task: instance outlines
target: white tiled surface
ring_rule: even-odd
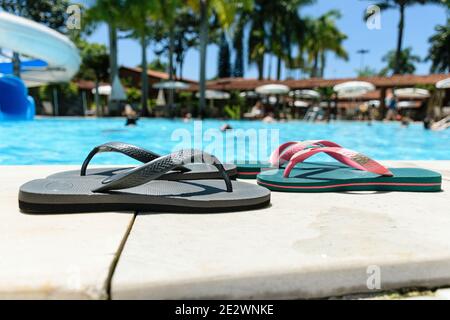
[[[430,287],[450,285],[450,182],[444,179],[444,192],[428,193],[381,192],[377,193],[330,193],[312,194],[272,193],[272,207],[263,210],[213,215],[197,214],[138,214],[112,280],[112,298],[305,298],[335,296],[353,293],[376,291],[368,288],[367,283],[371,270],[379,270],[381,290],[421,286]],[[450,165],[449,161],[436,163],[421,162],[420,166],[434,168],[442,171],[449,178],[447,170]],[[416,166],[414,162],[389,162],[391,166]]]

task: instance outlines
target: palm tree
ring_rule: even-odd
[[[309,63],[312,63],[311,72],[311,77],[323,77],[326,64],[326,53],[331,52],[340,58],[346,60],[348,59],[348,55],[341,43],[348,37],[341,32],[336,25],[335,20],[341,17],[340,11],[332,10],[316,19],[309,19],[306,24],[307,26],[307,34],[303,48],[307,55],[307,59]]]
[[[395,53],[395,57],[394,74],[399,73],[401,68],[400,63],[402,53],[402,49],[404,32],[405,12],[405,9],[410,6],[418,4],[422,5],[431,4],[444,4],[446,1],[438,0],[383,0],[376,4],[381,10],[398,9],[400,16],[398,26],[398,31],[397,44]],[[373,12],[365,16],[366,19],[372,16],[375,13]]]
[[[200,97],[199,101],[200,117],[204,117],[204,112],[206,105],[206,99],[205,95],[206,87],[206,58],[208,39],[208,35],[209,19],[213,13],[217,16],[219,22],[224,29],[228,29],[231,25],[238,11],[244,9],[251,7],[253,1],[249,0],[187,0],[187,5],[200,15],[200,63],[199,86]]]
[[[409,47],[402,50],[399,58],[396,52],[392,50],[387,53],[382,59],[383,62],[387,62],[387,66],[381,72],[381,74],[386,75],[390,70],[394,74],[412,74],[416,71],[415,63],[419,63],[423,60],[419,56],[412,54],[412,49],[413,48]]]
[[[258,80],[262,80],[264,77],[264,60],[267,49],[267,35],[268,33],[266,29],[266,10],[265,12],[264,7],[260,2],[262,1],[255,1],[255,7],[252,14],[250,18],[250,24],[251,22],[248,44],[248,62],[257,64],[258,76]]]
[[[270,36],[270,43],[271,53],[274,54],[277,60],[276,75],[276,79],[280,81],[281,75],[281,68],[283,59],[289,65],[292,61],[292,54],[293,46],[295,42],[300,46],[303,43],[306,30],[306,26],[305,19],[301,18],[299,14],[299,9],[303,6],[313,3],[315,1],[309,0],[283,0],[271,2],[271,7],[269,8],[270,16],[270,27],[271,31]],[[285,22],[289,20],[289,24]]]
[[[168,69],[169,77],[169,81],[172,81],[174,78],[174,65],[173,65],[175,46],[175,27],[177,15],[179,10],[182,6],[183,2],[180,0],[156,0],[155,5],[153,17],[157,19],[161,19],[168,31],[169,41],[169,65]],[[167,108],[170,110],[166,110],[166,115],[169,116],[173,107],[174,101],[174,90],[170,88]]]
[[[432,73],[440,72],[444,73],[446,72],[450,72],[450,19],[447,19],[447,25],[439,25],[435,27],[436,33],[430,37],[429,41],[431,45],[428,56],[427,55],[427,60],[431,60],[432,63],[431,68]]]
[[[264,58],[266,54],[271,54],[277,58],[277,63],[276,78],[280,80],[282,63],[284,60],[285,65],[293,66],[295,63],[292,54],[295,45],[300,46],[304,40],[305,28],[305,20],[300,17],[299,10],[302,6],[310,4],[315,0],[280,0],[276,1],[266,0],[255,0],[254,8],[251,11],[241,15],[238,25],[249,25],[250,30],[248,43],[249,51],[249,62],[257,64],[258,72],[258,77],[260,80],[264,78]],[[236,29],[236,37],[240,37],[241,27]]]
[[[105,81],[108,77],[109,56],[106,48],[104,45],[95,43],[89,43],[79,37],[76,41],[82,60],[82,64],[79,71],[78,70],[77,78],[82,79],[93,79],[95,83],[95,101],[97,116],[102,116],[102,109],[100,104],[99,89],[100,81]]]
[[[156,7],[155,1],[127,0],[124,2],[126,8],[123,13],[122,24],[121,26],[125,29],[131,30],[130,36],[139,40],[141,47],[141,92],[142,90],[141,98],[142,116],[148,116],[148,98],[149,86],[147,70],[148,70],[147,55],[146,51],[150,41],[151,29],[149,23],[149,18],[154,11]]]
[[[97,0],[93,6],[88,9],[85,16],[85,20],[89,23],[102,22],[106,22],[108,26],[109,41],[110,69],[110,83],[112,84],[114,79],[118,73],[118,64],[117,59],[118,55],[117,38],[117,31],[124,16],[123,14],[124,8],[124,0]],[[114,108],[114,105],[109,106]]]

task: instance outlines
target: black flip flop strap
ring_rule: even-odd
[[[161,156],[157,154],[137,146],[131,144],[119,142],[110,142],[103,144],[96,147],[90,152],[84,161],[81,168],[80,175],[85,176],[89,164],[92,159],[96,154],[106,152],[116,152],[121,153],[143,163],[147,163],[160,157]],[[183,172],[187,172],[191,170],[181,167],[175,169]]]
[[[125,172],[119,173],[107,178],[102,181],[103,186],[92,191],[95,192],[108,192],[106,191],[125,189],[135,187],[146,183],[156,179],[171,170],[185,164],[192,163],[205,163],[214,165],[220,173],[226,185],[227,192],[232,192],[232,184],[228,175],[220,161],[214,156],[199,150],[191,149],[186,150],[181,150],[165,156],[160,157],[152,161],[129,170]]]

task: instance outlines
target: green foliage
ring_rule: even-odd
[[[71,82],[70,83],[51,85],[47,85],[39,87],[39,99],[45,101],[52,101],[53,99],[53,88],[56,86],[59,92],[60,96],[62,96],[63,100],[67,100],[74,99],[78,97],[78,87],[75,83]]]
[[[357,74],[357,77],[371,77],[376,76],[380,74],[377,70],[368,66],[367,66],[362,69],[358,69],[356,70]]]
[[[131,103],[139,103],[141,99],[141,92],[139,89],[132,87],[126,89],[127,100]]]
[[[326,61],[326,53],[329,52],[333,53],[338,57],[345,60],[348,60],[348,55],[342,44],[348,37],[340,31],[336,24],[336,20],[342,16],[338,10],[331,10],[316,19],[308,19],[306,22],[306,36],[303,48],[307,56],[307,60],[311,65],[311,77],[323,77]]]
[[[224,107],[224,111],[228,119],[238,120],[240,119],[241,111],[241,106],[239,105],[227,105]]]
[[[436,33],[429,38],[429,42],[431,46],[429,50],[429,53],[426,59],[432,63],[430,71],[433,73],[438,72],[450,72],[450,19],[447,19],[447,25],[438,25],[435,29]],[[448,2],[448,3],[450,7],[450,2]]]
[[[335,93],[333,89],[333,87],[329,86],[331,87],[321,87],[316,89],[320,94],[323,99],[330,99],[333,95]]]
[[[148,64],[148,68],[152,70],[163,72],[167,72],[168,68],[168,64],[165,62],[161,61],[161,59],[160,58],[156,58]]]
[[[396,56],[396,51],[393,50],[388,52],[382,59],[383,62],[387,62],[387,66],[380,72],[383,74],[387,74],[391,73],[393,74],[397,67],[397,74],[413,74],[416,69],[415,64],[421,62],[422,60],[419,56],[412,54],[412,48],[408,47],[401,51],[398,62],[396,59],[397,55]]]
[[[218,77],[221,78],[226,78],[231,76],[230,52],[229,45],[226,36],[224,32],[222,32],[219,50],[218,69]]]
[[[71,1],[65,0],[38,0],[40,1],[32,0],[0,0],[0,8],[7,12],[38,22],[61,32],[67,32],[65,23],[67,18],[67,14],[66,12],[67,8],[71,3]]]
[[[80,38],[76,40],[76,44],[79,50],[82,61],[79,71],[76,77],[80,79],[99,81],[106,81],[109,76],[108,67],[109,69],[109,55],[106,47],[102,44],[94,43],[90,43]]]

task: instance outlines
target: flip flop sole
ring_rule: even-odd
[[[63,213],[86,212],[115,211],[135,211],[180,212],[190,213],[199,212],[226,212],[247,210],[265,207],[270,203],[270,190],[256,185],[233,181],[233,192],[226,192],[224,182],[220,180],[194,180],[174,181],[156,180],[141,186],[118,191],[112,191],[108,193],[94,193],[90,191],[100,186],[101,180],[93,178],[79,177],[68,179],[45,179],[33,180],[21,186],[19,193],[19,207],[23,212],[32,213]]]
[[[236,162],[237,172],[237,178],[244,179],[256,179],[257,175],[262,172],[268,170],[274,170],[270,163],[266,162],[248,163],[242,163]],[[345,165],[333,163],[334,162],[314,162],[310,163],[304,163],[303,165],[307,168],[320,166],[330,168],[328,167],[335,168],[344,168]]]
[[[193,163],[184,166],[192,170],[188,172],[180,173],[175,171],[164,174],[163,176],[158,179],[163,180],[190,180],[213,179],[221,179],[221,175],[213,165]],[[110,168],[102,168],[88,169],[85,176],[95,177],[102,180],[113,175],[130,169],[132,167],[114,167]],[[51,179],[60,179],[80,177],[80,170],[71,170],[53,174],[47,177]],[[231,179],[236,178],[237,174],[237,169],[235,165],[231,164],[224,164],[224,168],[230,177]]]
[[[274,169],[260,173],[257,177],[257,183],[262,186],[274,191],[291,192],[328,192],[351,191],[398,191],[421,192],[434,192],[441,191],[441,176],[439,173],[429,170],[417,168],[394,168],[390,169],[394,176],[390,177],[379,176],[375,174],[346,167],[333,169],[321,167],[311,168],[304,168],[302,163],[302,168],[295,168],[292,170],[289,178],[283,178],[283,169]]]

